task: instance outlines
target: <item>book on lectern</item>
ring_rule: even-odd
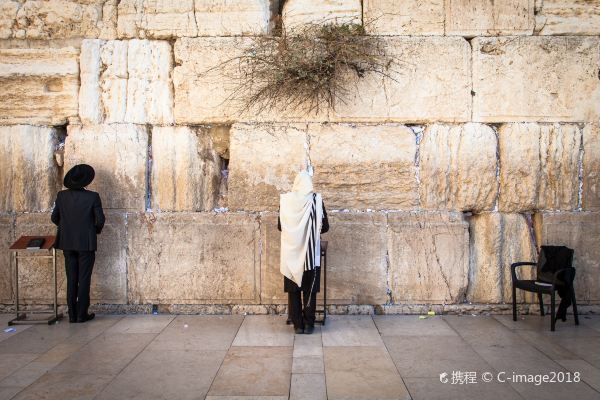
[[[27,245],[27,250],[40,250],[43,245],[45,241],[45,239],[43,238],[36,238],[29,240],[29,241]]]

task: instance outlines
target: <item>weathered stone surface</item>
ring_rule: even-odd
[[[165,41],[134,40],[118,41],[84,40],[82,44],[81,65],[81,90],[79,94],[79,112],[82,122],[91,124],[123,122],[136,123],[168,124],[173,122],[173,98],[171,77],[172,63],[171,45]]]
[[[54,153],[63,134],[54,128],[25,125],[14,125],[12,126],[0,126],[0,212],[46,211],[51,208],[57,192],[61,186],[58,167],[54,158]]]
[[[544,0],[539,2],[540,6],[536,14],[535,23],[535,32],[540,35],[568,35],[572,34],[585,35],[600,35],[600,3],[596,0],[584,0],[580,1],[564,0]]]
[[[419,303],[455,303],[463,300],[467,287],[467,276],[469,261],[469,240],[468,225],[463,219],[461,213],[388,213],[388,246],[390,271],[389,275],[391,298],[394,303],[408,302]]]
[[[600,299],[600,249],[598,245],[600,236],[600,213],[578,212],[580,213],[543,213],[542,243],[548,245],[563,245],[574,249],[574,266],[577,270],[574,284],[578,305],[586,302],[597,303]]]
[[[315,170],[314,185],[322,194],[327,207],[333,209],[411,209],[418,206],[418,193],[415,162],[416,146],[416,136],[411,129],[405,126],[393,124],[378,125],[322,124],[310,124],[309,128],[310,142],[310,158]]]
[[[92,302],[116,304],[126,303],[126,275],[125,244],[126,216],[122,213],[106,212],[106,224],[101,234],[98,238],[98,244],[90,294]],[[52,268],[49,260],[25,259],[19,262],[19,297],[23,302],[34,303],[47,303],[52,301]],[[19,214],[16,219],[16,237],[23,235],[56,235],[56,226],[50,222],[50,213]],[[64,259],[60,250],[59,253],[57,271],[59,292],[58,299],[61,304],[66,303],[66,284],[64,268]]]
[[[366,31],[371,34],[384,35],[444,35],[444,0],[429,0],[425,1],[417,0],[363,0],[363,18]]]
[[[600,123],[595,123],[586,125],[583,130],[583,146],[584,150],[583,159],[583,187],[582,206],[584,210],[596,211],[600,211]]]
[[[278,217],[278,213],[263,213],[260,218],[261,240],[261,281],[260,302],[263,304],[287,304],[288,299],[286,294],[283,289],[283,276],[280,272],[280,246],[281,242],[280,233],[277,227]]]
[[[79,87],[78,50],[71,47],[65,48],[50,48],[28,49],[21,48],[5,49],[0,49],[0,106],[0,124],[28,124],[53,125],[64,124],[68,117],[77,116],[77,98]]]
[[[420,142],[419,152],[420,156],[419,164],[420,190],[421,207],[425,209],[447,209],[465,211],[493,210],[498,190],[498,185],[496,176],[497,164],[497,141],[495,132],[490,126],[474,123],[469,123],[464,125],[429,125],[426,129]]]
[[[452,122],[465,122],[471,119],[471,80],[470,75],[471,53],[468,41],[457,37],[387,37],[385,41],[390,59],[395,60],[390,67],[390,79],[370,74],[363,78],[347,82],[351,93],[335,105],[335,110],[308,113],[301,106],[294,110],[278,111],[265,111],[253,110],[243,113],[240,95],[235,93],[239,83],[238,63],[234,61],[252,43],[250,38],[182,38],[175,43],[175,63],[173,81],[175,89],[175,119],[177,123],[188,124],[256,120],[279,121],[286,120],[299,121],[356,122],[360,121],[411,122],[443,121]],[[429,79],[434,75],[439,79]]]
[[[207,129],[184,127],[154,127],[152,131],[152,202],[151,207],[156,210],[171,211],[197,211],[210,210],[216,207],[219,195],[219,189],[221,178],[221,161],[213,143],[210,133]]]
[[[534,27],[534,0],[511,0],[507,1],[481,0],[447,0],[445,4],[445,29],[447,35],[457,35],[470,37],[477,36],[506,35],[531,35]]]
[[[257,303],[259,298],[260,283],[259,226],[256,217],[248,215],[232,214],[179,213],[146,214],[138,213],[128,215],[128,266],[129,302],[137,304],[152,303],[175,304],[200,303]]]
[[[15,217],[11,215],[2,215],[0,218],[0,247],[5,250],[0,255],[0,302],[4,303],[8,303],[12,302],[13,296],[13,277],[14,273],[11,267],[12,263],[11,259],[12,255],[7,250],[14,241],[14,227]]]
[[[511,274],[510,267],[511,263],[522,261],[537,261],[536,250],[529,224],[525,216],[518,214],[484,213],[470,217],[470,251],[469,284],[467,292],[467,300],[476,303],[499,303],[512,301],[511,286]],[[522,279],[532,279],[534,268],[522,267],[517,274]],[[532,296],[526,297],[523,291],[517,291],[517,299],[520,303],[524,298],[531,302]]]
[[[118,34],[120,38],[152,38],[157,39],[188,36],[196,36],[198,32],[194,12],[194,0],[180,0],[176,2],[165,0],[121,0],[118,5]]]
[[[228,189],[228,205],[231,210],[277,210],[279,205],[279,194],[291,190],[295,176],[301,169],[307,158],[304,146],[306,142],[307,130],[306,125],[296,124],[287,125],[283,124],[274,125],[258,124],[233,124],[230,135],[230,155]]]
[[[85,126],[69,125],[65,148],[65,172],[75,165],[81,163],[87,163],[94,167],[96,173],[94,181],[89,185],[89,189],[99,192],[105,209],[145,210],[146,202],[146,177],[148,145],[148,135],[146,126],[127,124],[108,124],[104,125]]]
[[[282,15],[284,27],[290,31],[297,27],[308,24],[331,23],[355,23],[360,24],[362,17],[362,9],[360,0],[287,0],[284,5]]]
[[[526,121],[549,122],[560,121],[573,122],[597,120],[600,116],[600,80],[598,79],[600,50],[599,37],[553,37],[536,36],[532,37],[488,38],[476,38],[472,40],[473,52],[473,89],[475,93],[473,104],[473,121],[492,122]]]
[[[47,39],[86,38],[114,38],[116,23],[116,0],[93,0],[89,1],[57,0],[44,1],[30,0],[23,1],[3,0],[0,4],[0,39]]]
[[[505,124],[499,128],[500,184],[499,209],[504,212],[514,212],[532,210],[572,210],[578,207],[579,173],[579,156],[581,141],[581,133],[577,125],[559,124],[543,124],[526,123],[522,124]]]
[[[207,0],[205,1],[195,2],[195,17],[198,29],[198,36],[229,36],[266,34],[269,30],[270,14],[270,7],[269,0]]]

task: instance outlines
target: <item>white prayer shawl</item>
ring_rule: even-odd
[[[292,192],[280,195],[281,250],[280,272],[299,286],[303,285],[302,280],[304,270],[312,269],[320,266],[320,235],[322,224],[323,211],[322,206],[322,198],[320,194],[314,195],[312,180],[307,172],[303,171],[295,179]],[[307,254],[313,254],[313,259],[309,260]],[[310,252],[311,242],[314,247]]]

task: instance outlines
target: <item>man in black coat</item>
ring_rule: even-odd
[[[84,188],[93,181],[95,174],[94,170],[90,165],[82,164],[73,167],[64,177],[64,186],[68,189],[58,192],[51,218],[52,222],[58,226],[55,248],[63,250],[67,280],[67,300],[69,315],[69,323],[85,322],[94,318],[94,313],[88,314],[88,310],[90,302],[90,290],[91,278],[97,247],[97,234],[100,234],[105,222],[105,217],[103,211],[99,194]]]

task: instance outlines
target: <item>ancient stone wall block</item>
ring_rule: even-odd
[[[127,124],[108,124],[104,125],[85,126],[69,125],[65,148],[65,172],[75,165],[81,163],[87,163],[94,167],[96,173],[95,178],[89,189],[99,192],[104,209],[146,210],[146,179],[148,144],[148,135],[146,126]]]
[[[524,261],[536,261],[537,257],[533,236],[526,217],[520,214],[485,213],[472,216],[469,220],[470,228],[470,251],[469,284],[466,298],[473,303],[489,303],[512,302],[510,265],[515,262]],[[518,275],[521,279],[531,279],[535,275],[534,268],[524,267],[519,270]],[[519,303],[525,299],[529,302],[533,300],[532,296],[527,297],[521,290],[517,294]]]
[[[360,0],[287,0],[284,5],[282,14],[283,24],[286,29],[292,30],[296,27],[308,24],[333,23],[354,23],[361,24],[362,20],[362,9]]]
[[[0,124],[28,124],[51,125],[65,124],[68,117],[77,116],[77,99],[79,87],[78,49],[68,47],[66,48],[44,48],[28,49],[22,48],[0,49],[0,107]]]
[[[473,52],[473,120],[481,122],[505,122],[516,121],[552,122],[557,121],[576,122],[597,120],[600,116],[600,82],[598,78],[600,53],[600,39],[596,37],[556,37],[535,36],[527,37],[487,38],[479,37],[472,40]]]
[[[158,39],[187,36],[196,36],[198,32],[195,19],[194,10],[194,0],[180,0],[175,2],[166,0],[124,0],[119,2],[118,7],[118,34],[120,38],[151,38]]]
[[[213,209],[217,204],[221,179],[221,161],[213,143],[211,136],[207,129],[184,127],[154,127],[152,131],[152,208],[156,210],[171,211],[203,211]]]
[[[600,299],[600,248],[598,244],[600,233],[600,213],[578,212],[580,213],[543,213],[542,244],[549,245],[564,245],[574,250],[574,261],[573,265],[576,269],[576,275],[574,285],[578,305],[586,302],[597,303]]]
[[[579,156],[581,141],[581,133],[577,125],[561,124],[543,124],[526,123],[522,124],[505,124],[499,128],[500,182],[499,210],[506,212],[514,212],[532,210],[572,210],[578,207],[579,175]]]
[[[125,41],[115,41],[84,40],[82,44],[81,69],[81,78],[82,86],[79,95],[79,112],[83,123],[95,124],[102,123],[139,123],[168,124],[173,122],[173,100],[171,76],[172,64],[171,45],[165,41],[134,40]]]
[[[396,124],[374,125],[326,124],[309,124],[310,144],[310,158],[315,170],[314,183],[316,190],[322,193],[326,207],[333,209],[411,209],[418,206],[418,193],[415,162],[416,146],[416,136],[410,128]]]
[[[444,0],[429,0],[425,1],[417,0],[363,0],[363,23],[368,33],[379,35],[444,35]]]
[[[596,211],[600,211],[600,123],[595,123],[586,125],[583,130],[583,146],[584,150],[583,159],[583,187],[582,206],[584,210]]]
[[[114,33],[116,21],[115,15],[111,11],[116,4],[116,0],[93,0],[89,1],[55,0],[44,1],[32,0],[19,1],[5,0],[0,3],[0,38],[5,39],[15,38],[20,39],[57,39],[80,38],[114,37]]]
[[[510,35],[531,35],[534,27],[534,0],[511,0],[507,1],[479,0],[447,0],[445,4],[445,29],[447,35],[457,35],[470,37],[477,36]]]
[[[54,158],[54,154],[64,134],[55,128],[26,125],[13,125],[11,126],[0,126],[0,212],[45,211],[51,209],[56,194],[61,186],[58,167]]]
[[[278,124],[274,125],[260,124],[234,124],[231,129],[230,138],[230,155],[228,189],[228,205],[231,210],[267,210],[276,211],[279,206],[279,195],[291,189],[295,176],[301,169],[306,160],[306,152],[305,147],[307,132],[306,124]]]
[[[208,303],[226,304],[257,303],[259,299],[260,281],[259,225],[256,217],[249,215],[233,214],[181,213],[145,214],[137,213],[128,215],[128,264],[129,302],[136,304],[154,303],[171,304]]]
[[[12,303],[13,297],[13,289],[14,271],[11,267],[11,262],[12,254],[7,250],[14,241],[15,237],[14,229],[15,217],[11,215],[0,215],[0,247],[5,250],[0,253],[0,302],[5,303]]]
[[[492,128],[486,125],[471,123],[463,125],[429,125],[424,132],[419,148],[420,190],[421,206],[426,209],[447,209],[465,211],[469,210],[474,211],[490,210],[494,209],[498,188],[496,175],[497,165],[497,142],[496,135]]]
[[[388,213],[388,227],[389,277],[392,302],[397,303],[405,302],[422,303],[455,303],[463,300],[467,287],[467,276],[469,261],[469,239],[468,226],[460,213],[428,213],[412,212],[410,213]]]
[[[251,38],[182,38],[175,43],[175,60],[177,65],[174,69],[175,105],[175,120],[181,124],[189,124],[238,121],[298,121],[357,122],[361,121],[390,122],[425,122],[432,121],[465,122],[471,119],[471,51],[467,40],[455,37],[389,37],[384,40],[389,58],[394,60],[390,67],[389,78],[371,74],[359,79],[348,78],[349,94],[337,101],[334,110],[309,111],[302,107],[291,110],[267,110],[253,109],[244,112],[243,94],[237,92],[239,73],[235,71],[240,65],[235,60],[253,43]],[[435,75],[438,79],[432,80]]]
[[[600,35],[600,5],[596,0],[586,1],[558,0],[545,0],[540,2],[540,10],[536,13],[535,24],[535,32],[540,35]]]
[[[92,278],[92,283],[90,294],[92,302],[117,304],[126,302],[126,285],[125,232],[126,228],[125,217],[123,213],[106,212],[106,223],[102,232],[98,237],[98,248]],[[49,260],[25,259],[19,262],[19,298],[28,303],[47,303],[52,301],[53,284],[52,267]],[[56,235],[56,226],[50,222],[50,213],[34,213],[32,214],[21,214],[16,217],[16,237],[23,235]],[[58,299],[61,304],[66,303],[66,279],[62,251],[58,251],[57,274],[57,279],[59,291]]]
[[[269,0],[204,0],[206,1],[195,2],[195,17],[198,29],[198,36],[223,36],[256,35],[265,34],[269,31],[270,13],[270,7]]]
[[[287,304],[288,298],[283,287],[284,278],[280,271],[280,255],[281,235],[277,227],[278,219],[278,213],[262,213],[260,218],[261,240],[261,285],[260,300],[261,304]]]

